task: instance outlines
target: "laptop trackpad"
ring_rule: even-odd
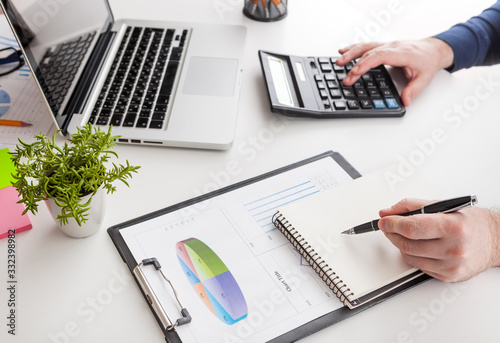
[[[228,97],[234,96],[237,76],[238,60],[236,59],[197,57],[195,56],[190,59],[186,78],[183,89],[183,93],[194,95],[202,95]]]

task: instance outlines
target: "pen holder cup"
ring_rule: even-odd
[[[287,16],[288,10],[288,0],[245,0],[244,5],[243,13],[249,18],[255,20],[265,22],[271,22],[276,21],[282,19]]]

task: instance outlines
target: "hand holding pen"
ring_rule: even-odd
[[[400,252],[407,263],[438,279],[449,282],[465,281],[491,267],[500,266],[500,213],[475,206],[450,213],[439,213],[405,216],[399,214],[416,210],[432,203],[428,201],[412,199],[405,199],[388,209],[381,210],[379,213],[382,218],[378,220],[378,227]]]
[[[455,212],[467,207],[475,205],[477,202],[477,198],[474,196],[463,196],[465,197],[460,197],[441,201],[424,206],[415,210],[406,212],[399,213],[396,215],[403,216],[410,216],[418,214],[441,213],[448,213]],[[361,224],[348,230],[342,232],[342,234],[353,235],[365,233],[379,230],[378,224],[379,220],[378,219],[365,223]]]

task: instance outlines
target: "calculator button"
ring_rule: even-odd
[[[374,81],[365,81],[365,84],[367,88],[376,88],[376,85]]]
[[[331,74],[325,74],[324,79],[327,81],[335,81],[337,80],[334,74],[330,73]]]
[[[328,64],[330,63],[330,59],[326,57],[322,57],[318,58],[319,63],[322,64]]]
[[[367,73],[363,75],[362,76],[361,78],[365,81],[373,81],[373,76],[371,74]]]
[[[325,83],[322,81],[318,81],[317,83],[317,87],[320,89],[325,89]]]
[[[359,109],[359,104],[357,100],[349,100],[348,102],[347,100],[347,104],[349,108],[350,109]]]
[[[345,79],[346,75],[347,74],[342,73],[338,73],[340,74],[337,74],[337,77],[339,81],[341,81]]]
[[[363,87],[363,82],[361,80],[357,80],[359,81],[356,81],[353,85],[354,88],[363,88],[364,86]]]
[[[326,99],[328,98],[328,94],[327,94],[326,90],[322,89],[319,91],[321,99]]]
[[[349,71],[354,67],[354,63],[351,61],[352,62],[348,62],[345,66],[346,70]]]
[[[341,99],[342,97],[342,95],[339,89],[330,89],[330,95],[332,99]]]
[[[358,97],[361,98],[367,98],[368,96],[368,94],[366,90],[364,89],[355,89],[355,91]]]
[[[388,85],[385,79],[383,80],[381,80],[377,81],[379,88],[388,88]]]
[[[373,99],[373,104],[375,109],[384,109],[386,108],[384,103],[383,100],[379,99],[375,99],[374,101]]]
[[[315,80],[318,81],[322,81],[322,76],[318,74],[315,74],[314,77]]]
[[[365,100],[360,100],[360,102],[361,108],[365,109],[369,109],[373,108],[371,100],[363,99]]]
[[[385,75],[381,72],[379,71],[377,71],[373,73],[374,76],[376,80],[383,79],[385,79]]]
[[[393,96],[392,92],[390,91],[392,90],[386,89],[382,89],[382,95],[387,98],[392,98]]]
[[[327,81],[327,87],[331,89],[338,89],[339,87],[339,85],[337,81],[335,80],[331,80],[333,81]]]
[[[351,99],[355,98],[355,94],[352,88],[343,88],[343,91],[342,89],[345,98],[347,99]]]
[[[345,110],[346,108],[346,103],[344,101],[338,100],[336,101],[334,101],[334,103],[335,109],[340,110]]]
[[[380,97],[380,95],[379,91],[375,88],[369,88],[368,90],[369,94],[372,98],[376,98]]]
[[[386,98],[385,100],[387,104],[387,107],[390,109],[395,109],[399,107],[398,103],[397,102],[394,98]]]
[[[320,66],[321,70],[326,73],[327,72],[331,72],[333,70],[331,65],[329,63],[327,64],[321,63]]]
[[[334,63],[333,65],[333,69],[334,69],[336,73],[345,73],[345,69],[344,66],[340,66]]]

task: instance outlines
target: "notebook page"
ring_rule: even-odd
[[[378,211],[391,206],[403,198],[444,199],[443,195],[429,181],[418,175],[412,176],[392,188],[386,179],[387,173],[391,171],[387,169],[348,182],[332,189],[279,209],[282,214],[332,269],[355,295],[356,298],[379,288],[416,270],[404,262],[399,252],[381,231],[352,236],[340,234],[341,232],[357,225],[379,218]]]

